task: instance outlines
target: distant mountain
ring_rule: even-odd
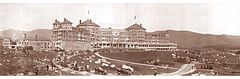
[[[9,37],[15,40],[15,39],[22,38],[23,38],[23,34],[27,32],[18,30],[9,29],[7,30],[1,31],[0,33],[1,37]],[[21,34],[22,34],[22,35],[21,36]]]
[[[47,29],[39,29],[35,30],[27,32],[27,39],[35,39],[35,35],[39,36],[38,37],[38,40],[51,40],[51,36],[52,34],[51,30]]]
[[[240,47],[240,36],[224,35],[217,35],[207,34],[203,34],[187,31],[180,31],[170,30],[167,30],[163,31],[157,31],[160,32],[168,32],[168,33],[170,36],[170,41],[176,43],[180,48],[184,48],[201,47]],[[29,31],[22,31],[10,29],[2,31],[0,33],[1,38],[2,37],[10,37],[15,40],[18,39],[23,39],[24,37],[24,33],[26,33],[27,37],[27,39],[35,40],[35,35],[38,35],[38,40],[51,40],[51,34],[52,34],[51,30],[47,29],[40,29]]]
[[[187,31],[177,31],[171,30],[167,30],[165,31],[158,31],[161,32],[168,32],[170,36],[170,41],[174,42],[174,43],[178,44],[179,47],[182,48],[200,47],[213,46],[218,46],[231,47],[235,47],[240,46],[240,41],[237,40],[240,40],[240,36],[223,35],[217,35],[207,34],[203,34]]]
[[[38,40],[50,40],[51,38],[51,34],[52,34],[51,30],[47,29],[40,29],[29,31],[23,31],[17,30],[10,29],[2,31],[0,33],[1,38],[2,37],[9,37],[13,39],[13,40],[17,40],[18,39],[19,40],[24,39],[24,34],[26,34],[26,38],[31,40],[35,40],[35,35],[39,36],[38,37]]]
[[[240,36],[227,35],[222,35],[228,38],[233,39],[235,41],[240,42]]]

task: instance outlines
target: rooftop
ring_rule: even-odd
[[[61,24],[61,22],[56,19],[55,18],[55,23],[54,21],[53,25]]]
[[[136,29],[145,30],[147,29],[143,28],[141,24],[138,24],[136,23],[132,25],[125,29],[127,30]]]
[[[93,22],[92,21],[91,19],[87,19],[87,20],[83,22],[76,26],[79,26],[77,27],[82,26],[92,26],[101,27],[99,25]]]
[[[55,22],[53,24],[53,25],[57,25],[60,24],[58,25],[63,24],[72,24],[72,22],[71,22],[65,18],[64,17],[64,21],[62,22],[61,22],[56,19],[55,18]]]
[[[72,24],[72,22],[71,22],[65,18],[64,17],[64,21],[61,23],[66,24]]]

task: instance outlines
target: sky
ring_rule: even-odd
[[[186,30],[200,33],[209,34],[215,34],[240,35],[240,3],[0,3],[0,31],[8,29],[25,30],[27,31],[37,29],[52,29],[52,24],[56,18],[57,19],[63,22],[63,18],[66,18],[72,22],[74,27],[79,23],[79,19],[83,21],[90,18],[93,21],[98,24],[103,28],[112,28],[123,29],[135,23],[141,23],[147,31],[170,30]],[[136,16],[136,19],[133,17]]]

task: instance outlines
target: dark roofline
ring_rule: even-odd
[[[82,23],[80,19],[80,22],[77,26],[77,27],[82,26],[92,26],[101,27],[99,25],[91,21],[93,20],[89,19],[86,20],[83,22]]]
[[[69,23],[67,24],[74,24],[68,20],[65,18],[64,17],[64,22],[63,20],[62,24],[67,23],[65,24]]]
[[[140,25],[136,23],[132,25],[124,29],[127,29],[125,30],[135,29],[139,29],[146,30],[144,27],[143,28],[141,23]]]
[[[62,22],[61,22],[56,19],[55,18],[55,22],[52,24],[55,25],[60,24],[58,25],[63,24],[73,24],[73,23],[65,18],[64,17],[64,21]]]
[[[55,23],[54,21],[53,25],[61,24],[61,22],[56,19],[55,18]]]

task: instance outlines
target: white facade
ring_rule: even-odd
[[[139,49],[152,50],[167,51],[173,51],[177,50],[177,45],[173,43],[139,43],[135,42],[137,43],[129,42],[99,42],[98,45],[100,48],[134,48]]]
[[[11,48],[11,42],[10,38],[3,38],[2,45],[4,48]]]

